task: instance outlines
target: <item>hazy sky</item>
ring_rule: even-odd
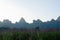
[[[4,19],[8,19],[12,21],[13,22],[19,21],[21,18],[22,17],[28,22],[32,22],[33,19],[39,19],[43,21],[51,20],[52,18],[56,19],[59,15],[60,17],[60,0],[0,0],[0,20],[2,21]]]

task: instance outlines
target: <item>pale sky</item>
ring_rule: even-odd
[[[33,19],[36,19],[34,20],[39,19],[43,21],[51,20],[52,18],[55,19],[59,16],[60,16],[60,0],[0,0],[0,21],[5,20],[3,19],[8,19],[14,23],[15,22],[20,20],[22,16],[27,22],[31,23],[29,22],[32,22]]]

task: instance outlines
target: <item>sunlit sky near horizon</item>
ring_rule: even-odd
[[[8,19],[12,21],[13,23],[20,20],[22,16],[27,22],[31,23],[29,22],[32,22],[33,19],[36,19],[34,20],[39,19],[43,21],[51,20],[53,17],[53,19],[57,19],[58,16],[60,16],[60,0],[0,0],[0,21],[5,20],[3,19]]]

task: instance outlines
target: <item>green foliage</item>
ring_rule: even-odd
[[[60,32],[3,32],[5,33],[0,33],[0,40],[60,40]]]

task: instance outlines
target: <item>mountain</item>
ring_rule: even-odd
[[[60,15],[57,19],[57,21],[60,21]]]
[[[13,23],[7,19],[5,21],[4,19],[2,23],[0,20],[0,27],[4,27],[15,28],[20,28],[27,29],[25,28],[30,29],[35,29],[37,27],[41,30],[54,29],[58,29],[59,31],[60,27],[60,15],[57,19],[57,20],[52,19],[51,21],[43,22],[39,19],[35,20],[34,19],[32,24],[31,22],[30,24],[26,22],[24,18],[21,18],[19,22]]]
[[[15,28],[17,25],[17,28],[28,28],[28,25],[30,25],[26,22],[24,18],[21,18],[19,22],[15,23]]]
[[[32,22],[30,25],[31,28],[40,27],[38,28],[42,27],[41,24],[42,26],[42,21],[38,19],[37,20],[33,20],[33,24]]]
[[[11,25],[12,23],[10,20],[6,19],[4,20],[2,21],[4,22],[0,22],[0,27],[4,26],[3,27],[5,26],[10,27],[8,26],[13,26]]]
[[[19,22],[19,23],[23,23],[21,24],[27,23],[24,18],[21,18]]]

